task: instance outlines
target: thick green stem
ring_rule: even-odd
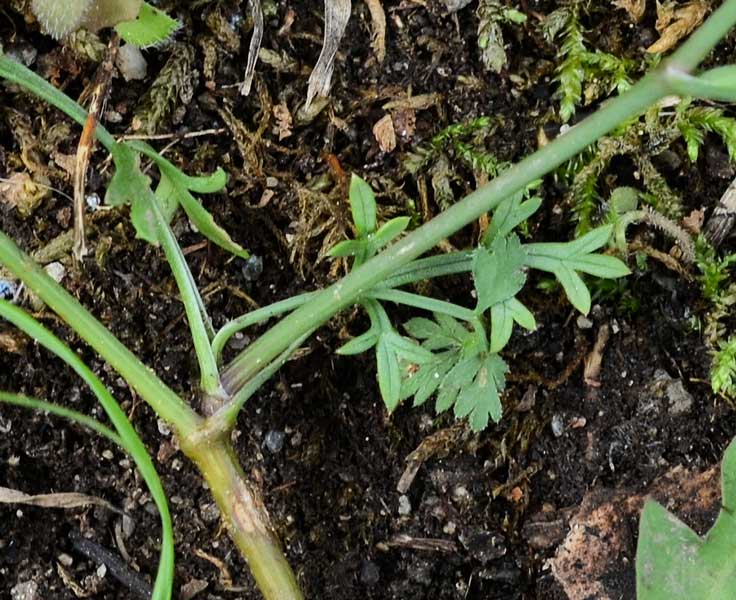
[[[260,590],[266,600],[299,600],[303,598],[294,574],[284,556],[280,545],[258,491],[249,484],[229,443],[223,438],[208,443],[190,446],[183,442],[182,449],[186,455],[195,462],[205,478],[216,501],[231,537],[246,560]]]
[[[222,374],[222,381],[227,393],[234,394],[260,370],[260,365],[267,364],[282,352],[296,336],[300,336],[354,302],[367,291],[393,275],[403,266],[429,250],[442,240],[497,206],[500,202],[551,171],[623,122],[638,115],[672,91],[667,78],[667,71],[684,72],[694,69],[736,22],[736,0],[728,0],[659,68],[646,76],[628,92],[606,103],[594,114],[447,210],[362,265],[338,282],[321,292],[308,303],[287,316],[237,357]]]

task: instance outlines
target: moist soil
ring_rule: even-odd
[[[427,407],[402,406],[389,417],[378,393],[371,356],[339,357],[333,350],[367,326],[359,311],[347,311],[327,325],[246,405],[233,438],[243,466],[259,487],[307,597],[329,599],[566,598],[547,564],[567,532],[567,520],[591,488],[640,491],[677,464],[698,471],[717,464],[736,427],[733,410],[708,387],[709,349],[694,324],[706,309],[696,284],[654,261],[627,280],[628,303],[600,293],[589,318],[580,320],[557,289],[542,293],[534,275],[524,294],[540,325],[534,333],[515,333],[504,355],[511,368],[501,422],[478,434]],[[261,274],[207,242],[179,215],[173,225],[217,327],[253,307],[325,286],[343,271],[324,257],[324,249],[349,233],[349,209],[345,201],[346,173],[357,172],[374,185],[383,216],[411,213],[417,223],[440,210],[431,200],[421,207],[421,184],[402,169],[402,158],[448,125],[488,114],[497,122],[487,148],[502,160],[513,161],[535,150],[540,129],[552,138],[560,128],[553,114],[557,49],[545,41],[532,22],[556,8],[555,2],[520,2],[532,24],[504,29],[509,62],[499,75],[484,70],[477,48],[475,2],[451,15],[443,5],[386,2],[387,52],[382,66],[373,56],[369,9],[357,2],[338,56],[329,104],[314,118],[280,125],[273,108],[282,105],[294,116],[305,95],[309,68],[317,59],[323,23],[320,2],[277,3],[268,6],[263,47],[291,60],[285,68],[259,62],[251,96],[238,94],[250,26],[243,2],[161,3],[184,20],[175,45],[147,51],[148,75],[143,81],[113,80],[104,121],[114,134],[141,133],[152,118],[144,96],[174,51],[188,57],[182,83],[151,132],[176,136],[150,141],[190,173],[223,167],[229,174],[228,192],[202,198],[218,223],[264,262]],[[4,406],[0,408],[0,485],[32,494],[75,491],[104,498],[127,515],[101,508],[53,509],[14,505],[0,506],[0,598],[35,590],[28,598],[139,598],[94,556],[102,548],[117,556],[124,572],[150,580],[156,566],[159,530],[156,510],[130,460],[110,443],[58,419]],[[91,254],[75,269],[66,249],[58,259],[66,269],[61,283],[171,386],[191,401],[197,366],[172,277],[161,251],[136,239],[124,208],[89,212]],[[185,598],[257,598],[246,566],[221,528],[216,507],[192,464],[178,451],[168,430],[116,374],[44,307],[33,308],[25,295],[20,302],[67,342],[101,376],[128,413],[153,455],[170,499],[176,534],[176,586]],[[32,253],[70,229],[71,177],[61,164],[76,152],[79,129],[47,106],[9,86],[0,86],[0,175],[30,171],[60,190],[47,195],[24,217],[11,203],[0,203],[1,229]],[[96,400],[61,361],[1,324],[0,388],[48,399],[100,417]],[[44,37],[33,23],[8,8],[0,21],[4,49],[26,57],[31,67],[77,98],[95,73],[96,64]],[[686,210],[712,207],[735,174],[719,141],[709,138],[696,165],[687,162],[684,147],[672,145],[663,171],[671,187],[683,196]],[[608,52],[638,57],[656,37],[653,6],[636,26],[610,2],[583,18],[590,44]],[[565,240],[574,235],[562,186],[550,176],[541,189],[546,202],[529,231],[535,240]],[[387,102],[408,96],[430,95],[393,151],[382,152],[372,131]],[[424,291],[471,306],[471,283],[460,277],[428,283]],[[102,197],[112,171],[103,151],[92,155],[87,189]],[[605,327],[610,331],[598,376],[584,380],[584,362]],[[684,406],[656,400],[656,383],[668,377],[683,384]],[[408,488],[404,479],[408,456],[420,446],[431,449]],[[620,598],[634,598],[632,553],[620,581]],[[613,164],[607,178],[630,180],[633,166],[624,159]],[[458,197],[476,186],[470,170],[451,184]],[[478,232],[470,227],[450,240],[457,247],[470,247]],[[732,44],[719,45],[713,62],[732,62]],[[259,333],[257,328],[232,342],[229,357]],[[80,552],[79,536],[98,544],[92,552]],[[666,240],[648,233],[648,242],[667,252]],[[635,539],[637,521],[627,523]],[[183,134],[214,130],[195,138]]]

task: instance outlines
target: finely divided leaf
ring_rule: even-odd
[[[515,322],[526,329],[532,331],[536,328],[536,322],[532,313],[519,301],[515,297],[504,302],[491,307],[491,328],[490,353],[498,353],[508,343],[513,329],[513,323]]]
[[[584,272],[598,277],[613,278],[622,277],[630,272],[624,263],[615,257],[592,253],[606,244],[611,235],[612,224],[596,228],[578,239],[567,243],[547,243],[529,244],[524,247],[527,253],[526,263],[529,267],[554,273],[562,285],[571,303],[583,313],[589,312],[591,300],[589,291],[578,272]]]
[[[526,258],[526,254],[517,236],[507,238],[497,237],[488,249],[482,246],[475,250],[473,262],[473,275],[478,298],[476,311],[480,313],[493,305],[503,302],[516,295],[522,288],[526,280],[524,269]]]
[[[359,354],[368,350],[377,344],[379,337],[378,332],[371,328],[370,330],[361,335],[354,338],[336,350],[336,353],[342,355],[352,355]]]
[[[480,363],[471,384],[463,386],[456,400],[454,411],[456,417],[461,418],[469,415],[471,430],[478,432],[484,429],[488,425],[489,415],[495,423],[500,420],[502,413],[499,391],[503,390],[505,383],[505,376],[508,369],[505,362],[496,354],[488,354]]]
[[[521,191],[503,201],[495,210],[490,224],[486,233],[483,239],[483,245],[488,246],[497,237],[506,237],[521,223],[526,220],[540,208],[542,201],[540,197],[534,197],[522,202],[524,191]]]

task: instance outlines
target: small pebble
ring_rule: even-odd
[[[281,451],[284,445],[286,434],[282,431],[271,430],[266,434],[265,439],[265,444],[267,448],[271,453],[275,454]]]
[[[135,46],[131,44],[124,44],[119,49],[116,61],[116,65],[126,81],[145,79],[147,71],[147,63],[141,51]]]
[[[67,567],[67,568],[72,566],[73,562],[73,558],[69,555],[65,553],[62,553],[58,555],[57,559],[62,566]]]
[[[551,428],[553,433],[555,437],[559,437],[563,435],[565,428],[563,417],[559,413],[555,413],[552,418],[551,423]]]
[[[404,516],[411,514],[411,505],[409,500],[406,495],[402,495],[399,497],[398,510],[398,514]]]
[[[11,596],[12,600],[36,600],[39,598],[38,591],[38,584],[34,581],[29,581],[27,582],[23,582],[16,585],[11,589]]]
[[[95,193],[91,193],[93,194],[88,194],[85,198],[86,206],[87,204],[88,209],[92,212],[96,211],[99,207],[101,203],[101,200],[99,195]]]
[[[44,267],[44,269],[48,275],[58,283],[60,283],[64,278],[66,274],[66,268],[59,262],[52,262]]]
[[[244,266],[242,268],[242,272],[245,280],[249,282],[257,280],[261,275],[263,271],[263,259],[259,256],[255,255],[251,255],[245,262]]]
[[[374,586],[380,581],[380,571],[377,565],[371,561],[367,560],[362,563],[360,574],[360,582],[367,586]]]

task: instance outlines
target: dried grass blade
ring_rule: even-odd
[[[12,488],[0,487],[0,503],[5,504],[19,504],[47,508],[60,508],[65,509],[92,506],[97,506],[105,508],[122,515],[123,511],[115,507],[104,499],[94,496],[73,492],[30,495]]]
[[[264,29],[264,20],[262,8],[260,0],[249,0],[249,4],[254,25],[253,31],[249,47],[249,51],[243,83],[240,89],[241,95],[248,95],[250,91],[255,71],[255,67],[262,41]]]
[[[351,11],[351,0],[325,0],[325,27],[323,47],[317,62],[310,76],[306,102],[306,108],[310,106],[316,95],[327,96],[330,89],[335,57],[341,40],[344,35]]]

